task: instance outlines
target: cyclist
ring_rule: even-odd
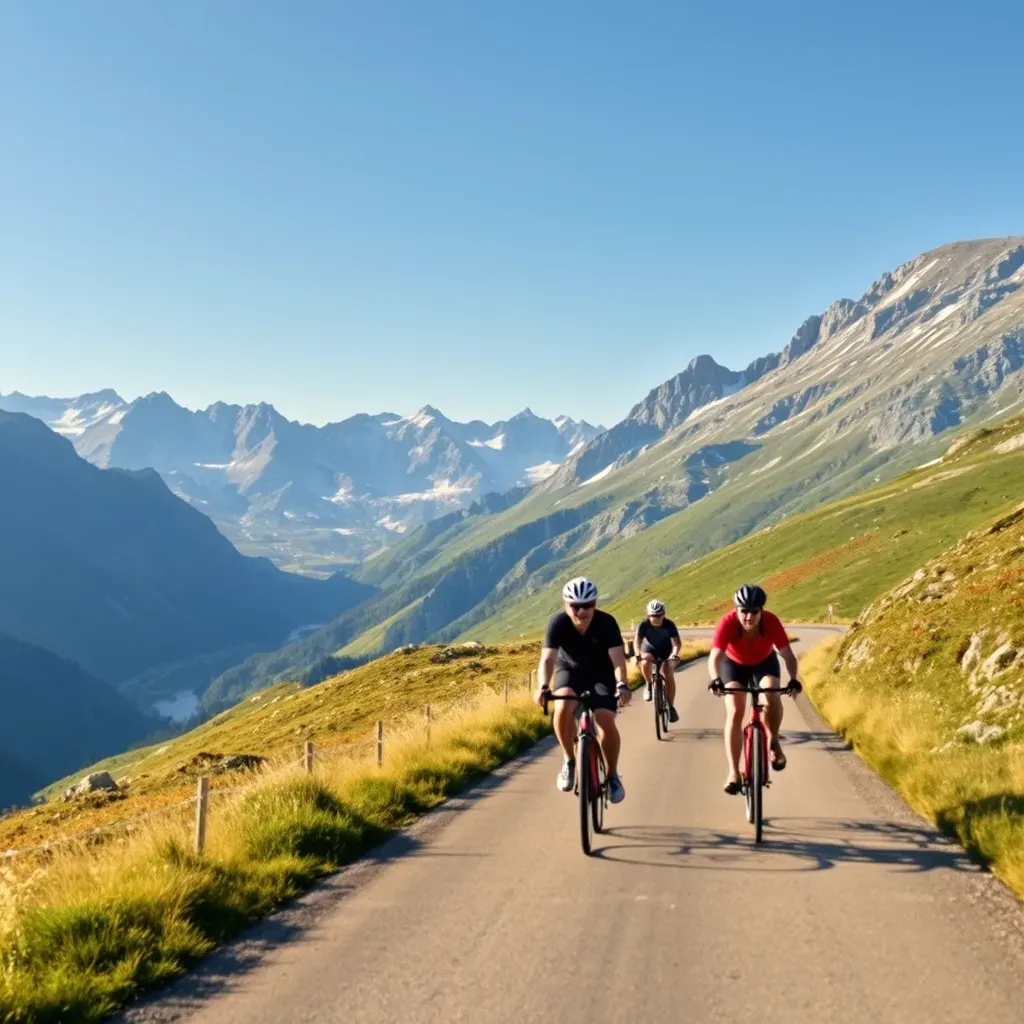
[[[797,680],[798,666],[785,629],[777,616],[764,610],[767,593],[759,585],[747,584],[738,589],[734,596],[735,609],[722,617],[717,624],[708,661],[708,672],[713,684],[720,679],[726,687],[756,683],[764,690],[780,689],[780,656],[785,663],[795,695],[802,688]],[[724,792],[734,794],[741,791],[740,757],[743,739],[743,724],[747,701],[747,693],[726,694],[726,721],[724,733],[729,772]],[[765,724],[769,745],[772,769],[782,771],[787,763],[779,739],[783,710],[780,695],[768,692]]]
[[[595,584],[584,576],[567,581],[563,589],[564,610],[551,618],[547,625],[538,672],[538,689],[533,698],[543,707],[545,691],[551,691],[556,695],[572,695],[588,690],[594,692],[593,708],[599,742],[606,762],[610,801],[616,804],[624,799],[625,791],[617,771],[621,739],[614,719],[618,703],[627,704],[631,696],[627,683],[627,669],[621,632],[614,616],[596,609],[598,592]],[[557,779],[557,789],[566,792],[573,790],[575,779],[575,713],[578,703],[571,700],[557,701],[554,712],[554,728],[563,752],[564,762]]]
[[[666,695],[669,705],[669,722],[678,722],[679,716],[674,706],[676,687],[673,665],[668,659],[678,656],[681,645],[678,629],[670,619],[666,618],[664,605],[660,600],[654,599],[648,603],[646,610],[647,617],[639,624],[634,637],[635,660],[640,667],[646,684],[644,700],[648,702],[652,700],[653,673],[655,660],[661,660]]]

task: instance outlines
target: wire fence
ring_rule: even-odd
[[[142,824],[179,813],[186,807],[194,808],[193,849],[198,856],[204,853],[211,799],[250,791],[256,783],[255,779],[237,786],[211,788],[209,775],[198,777],[195,794],[172,804],[88,829],[3,852],[0,859],[7,862],[33,854],[47,854],[74,843],[91,846],[119,833],[131,833]],[[385,744],[385,724],[383,719],[378,719],[369,740],[354,740],[334,747],[317,748],[312,740],[305,740],[300,758],[274,762],[277,770],[297,767],[312,775],[318,763],[364,763],[375,756],[377,767],[383,767]],[[533,670],[521,681],[504,681],[498,693],[503,695],[505,704],[519,690],[533,691],[537,670]],[[436,708],[426,705],[423,714],[424,742],[430,747],[432,726],[438,721]],[[407,714],[393,723],[397,736],[404,740],[410,737],[410,718]],[[458,702],[451,702],[445,706],[445,711],[459,710],[463,705]]]

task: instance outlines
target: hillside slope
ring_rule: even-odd
[[[425,704],[430,704],[435,718],[443,719],[447,707],[457,705],[487,689],[498,692],[507,678],[521,690],[530,669],[536,666],[538,650],[535,644],[460,650],[454,658],[433,661],[443,648],[431,647],[385,657],[307,688],[291,683],[268,688],[177,738],[108,757],[85,770],[111,772],[122,786],[112,799],[101,796],[64,805],[60,800],[0,819],[0,850],[19,847],[60,834],[81,831],[173,803],[194,793],[196,775],[211,774],[213,788],[236,785],[245,771],[245,761],[233,771],[220,770],[220,763],[226,755],[245,755],[250,758],[296,758],[305,740],[314,740],[322,757],[341,752],[361,754],[368,752],[376,719],[385,720],[389,738],[409,714],[421,723]],[[57,780],[51,774],[44,794],[51,802],[85,771]]]
[[[734,588],[747,580],[762,581],[769,593],[771,608],[791,621],[821,621],[830,603],[837,617],[850,621],[884,590],[983,521],[1013,506],[1019,500],[1024,472],[1024,415],[1017,415],[993,426],[970,431],[957,438],[944,455],[891,481],[785,520],[615,597],[606,606],[621,619],[640,618],[650,597],[662,599],[678,621],[710,622],[730,606]],[[485,637],[523,632],[540,608],[523,604],[491,631],[472,630]]]
[[[100,470],[79,457],[70,443],[27,415],[0,412],[0,476],[5,486],[0,507],[0,630],[73,660],[106,681],[117,682],[159,663],[246,644],[274,648],[299,624],[326,622],[373,590],[341,575],[326,581],[306,579],[277,570],[269,561],[241,556],[207,518],[173,495],[154,471]]]
[[[811,674],[810,694],[828,719],[910,803],[959,839],[981,861],[991,866],[1020,893],[1024,893],[1024,662],[1024,503],[965,535],[870,604],[839,645],[833,663]]]

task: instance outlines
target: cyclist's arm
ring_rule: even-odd
[[[672,652],[671,657],[678,657],[681,650],[681,639],[677,629],[672,637],[671,636]]]
[[[724,655],[723,649],[716,647],[712,647],[708,660],[708,669],[709,679],[713,681],[720,677],[720,669],[721,661]]]
[[[614,667],[617,682],[621,685],[628,685],[628,671],[623,646],[617,646],[619,647],[609,648],[608,653]]]
[[[557,649],[544,647],[542,651],[538,667],[538,689],[543,689],[549,686],[554,671],[558,653]]]
[[[797,659],[793,651],[791,646],[788,645],[783,648],[778,648],[778,653],[785,664],[791,680],[798,680],[798,666]]]

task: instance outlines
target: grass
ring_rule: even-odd
[[[197,728],[170,741],[123,753],[54,783],[44,792],[49,802],[0,818],[0,850],[16,849],[70,833],[81,832],[173,804],[194,794],[198,774],[210,774],[204,755],[256,754],[271,761],[297,759],[304,740],[314,740],[318,751],[363,754],[371,749],[376,720],[384,720],[387,737],[409,719],[422,724],[426,704],[438,718],[485,691],[500,693],[507,678],[517,690],[537,663],[540,648],[535,644],[515,644],[461,651],[462,656],[443,664],[430,661],[444,648],[430,645],[406,654],[391,654],[307,688],[286,682],[252,695]],[[109,770],[122,788],[112,797],[99,795],[65,804],[57,798],[75,781],[92,770]],[[213,774],[210,785],[215,789],[239,784],[239,774]]]
[[[1023,506],[952,546],[873,604],[845,637],[813,652],[802,663],[808,693],[825,718],[909,804],[959,841],[970,854],[1024,896],[1024,510]]]
[[[120,843],[58,852],[31,863],[26,859],[10,863],[0,880],[0,1013],[4,1021],[36,1024],[98,1021],[144,991],[173,980],[220,943],[328,873],[356,859],[369,848],[547,734],[550,724],[523,694],[506,705],[492,693],[479,692],[470,707],[435,728],[428,747],[421,730],[407,731],[389,744],[383,768],[347,757],[320,760],[313,776],[291,767],[260,773],[240,797],[222,797],[211,810],[206,856],[199,858],[190,853],[188,821],[163,821]]]

